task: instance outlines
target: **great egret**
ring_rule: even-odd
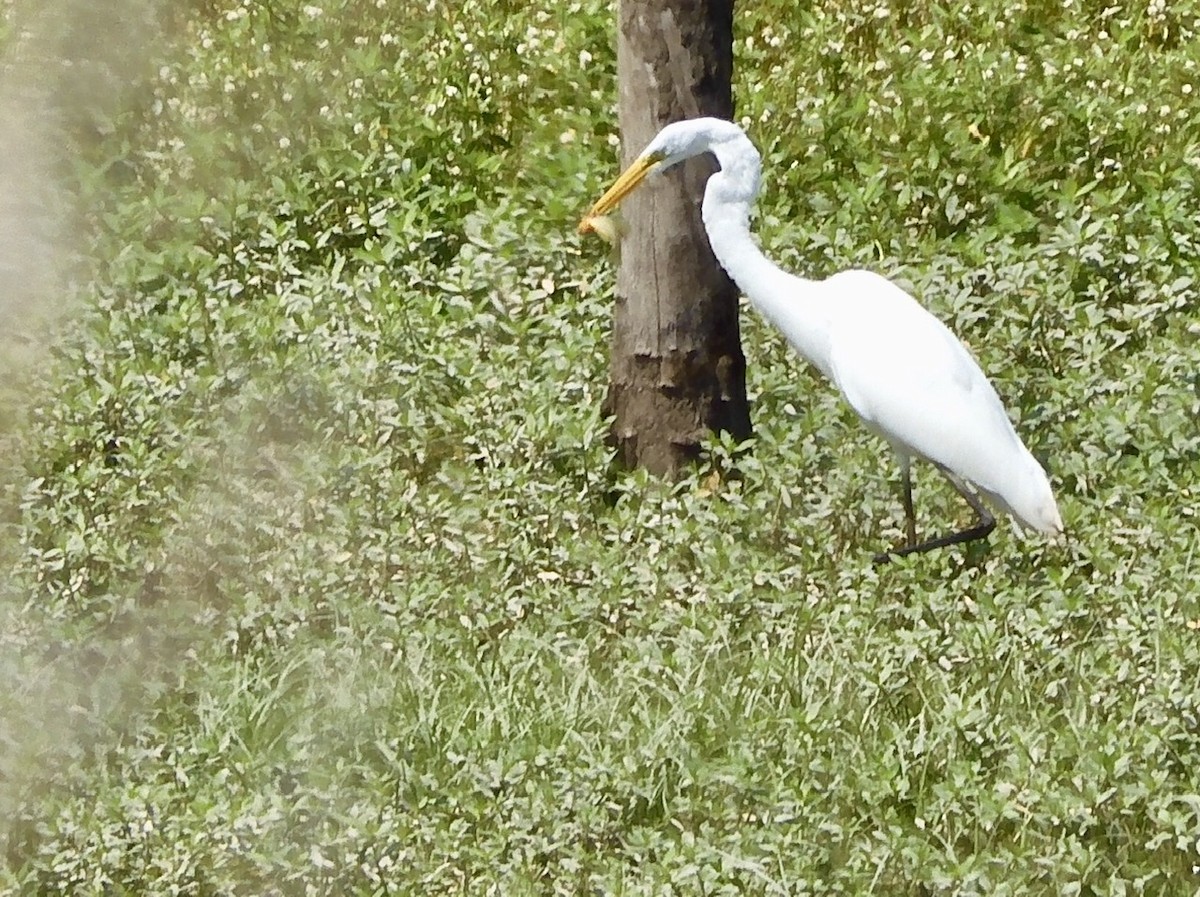
[[[952,332],[905,291],[879,275],[865,270],[847,270],[820,281],[793,276],[766,258],[754,242],[749,227],[750,208],[759,191],[760,156],[743,130],[729,121],[701,117],[666,125],[580,222],[580,233],[604,229],[606,216],[647,177],[707,151],[715,156],[721,168],[707,180],[702,207],[703,223],[716,259],[756,308],[781,330],[794,349],[832,381],[868,428],[888,441],[900,457],[906,529],[906,547],[876,555],[876,561],[986,537],[996,525],[980,494],[1023,526],[1054,537],[1064,529],[1047,475],[1016,434],[995,391],[972,356]],[[971,506],[978,518],[976,524],[962,531],[917,543],[909,462],[915,456],[934,464]]]

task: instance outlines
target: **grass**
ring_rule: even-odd
[[[16,27],[22,8],[4,5],[9,59],[66,54],[49,144],[60,148],[45,189],[84,216],[28,307],[57,309],[4,337],[4,612],[0,741],[0,887],[18,894],[1192,894],[1200,881],[1200,662],[1195,509],[1200,476],[1196,184],[1200,134],[1191,114],[1199,7],[1023,3],[944,7],[756,4],[737,11],[737,105],[768,166],[756,228],[768,253],[814,276],[861,264],[895,276],[971,344],[1032,449],[1048,463],[1073,540],[1056,547],[1000,527],[988,544],[872,567],[871,553],[902,535],[895,464],[835,395],[753,314],[743,315],[756,436],[747,447],[713,436],[703,465],[675,485],[614,467],[602,415],[613,272],[603,248],[573,236],[575,218],[616,173],[612,10],[592,0],[543,9],[510,3],[225,3],[130,7],[134,26],[159,31],[150,61]],[[944,530],[965,513],[952,493],[918,470],[920,525]],[[127,90],[87,91],[71,71],[150,73]]]

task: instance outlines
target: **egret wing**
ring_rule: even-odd
[[[836,383],[865,424],[900,449],[943,466],[991,494],[1003,497],[1012,478],[1025,469],[1027,453],[1015,432],[996,393],[972,356],[951,332],[904,291],[884,279],[871,274],[871,283],[847,291],[831,330],[831,365]]]

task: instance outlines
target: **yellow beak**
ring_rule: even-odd
[[[607,215],[630,193],[636,188],[661,160],[661,156],[654,154],[640,157],[631,164],[593,206],[577,227],[580,234],[585,234],[596,229],[593,223],[594,219]]]

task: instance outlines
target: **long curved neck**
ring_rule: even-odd
[[[787,273],[763,254],[753,239],[749,226],[750,209],[758,190],[760,166],[758,153],[748,139],[743,137],[744,143],[722,144],[712,150],[722,168],[710,177],[706,186],[702,208],[703,220],[713,253],[725,271],[758,310],[782,331],[794,348],[828,377],[832,377],[829,359],[829,321],[821,300],[821,284]]]

